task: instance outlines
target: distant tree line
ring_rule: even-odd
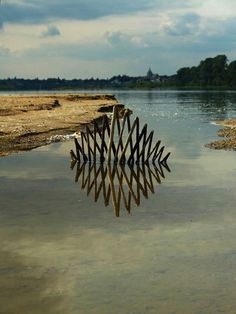
[[[120,75],[107,79],[89,78],[91,79],[74,79],[70,80],[58,78],[38,79],[39,78],[32,79],[14,78],[0,79],[0,90],[48,90],[81,89],[108,89],[139,88],[198,88],[202,89],[215,88],[227,88],[236,89],[236,60],[229,63],[226,55],[217,55],[216,57],[203,59],[198,66],[180,68],[175,75],[167,76],[168,75],[158,76],[158,80],[155,81],[151,80],[146,76],[133,77],[125,75]]]
[[[109,79],[101,79],[95,78],[97,79],[92,78],[88,79],[72,79],[72,80],[56,78],[40,79],[36,78],[34,79],[12,78],[4,79],[0,79],[0,90],[45,90],[52,90],[85,89],[96,89],[101,88],[99,89],[114,88],[128,88],[132,84],[136,84],[142,77],[132,77],[125,75],[119,75],[113,77]]]
[[[216,87],[236,87],[236,61],[228,62],[226,55],[218,55],[213,58],[207,58],[200,62],[199,66],[188,67],[184,67],[178,70],[176,75],[171,79],[177,84],[175,85],[179,86]]]

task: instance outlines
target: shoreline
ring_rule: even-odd
[[[10,154],[22,151],[27,151],[57,141],[51,139],[79,132],[86,125],[90,123],[94,120],[101,119],[107,113],[112,111],[114,106],[125,107],[119,104],[114,95],[108,94],[51,94],[21,95],[10,96],[0,96],[0,158]]]
[[[215,141],[205,145],[207,147],[213,149],[233,150],[236,150],[236,119],[229,119],[227,120],[223,120],[215,121],[214,125],[220,125],[224,127],[223,129],[218,130],[217,135],[224,138],[224,140],[221,140]]]
[[[236,87],[232,87],[226,86],[225,87],[219,86],[199,87],[201,86],[153,86],[147,87],[149,86],[133,86],[135,87],[124,86],[120,87],[110,86],[102,87],[104,86],[96,87],[91,87],[87,87],[75,88],[67,87],[69,88],[53,89],[39,89],[41,90],[33,89],[0,89],[0,94],[6,94],[13,93],[17,94],[30,93],[35,93],[44,94],[50,93],[54,94],[54,93],[58,94],[63,93],[63,94],[72,92],[71,91],[75,92],[82,93],[86,91],[90,92],[90,91],[94,92],[105,91],[120,91],[124,90],[126,91],[130,91],[134,90],[135,91],[139,90],[144,91],[157,90],[164,91],[162,90],[173,91],[190,91],[197,92],[195,91],[206,92],[236,92]]]

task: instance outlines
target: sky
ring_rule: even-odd
[[[203,59],[225,53],[231,61],[236,59],[236,0],[230,0],[217,1],[213,0],[49,0],[1,0],[0,13],[0,78],[14,77],[35,78],[59,77],[64,78],[107,78],[117,74],[138,75],[145,75],[150,66],[155,74],[174,74],[180,67],[196,65]]]

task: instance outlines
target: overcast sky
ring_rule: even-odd
[[[174,74],[179,67],[197,65],[201,59],[223,53],[227,55],[230,60],[236,59],[236,0],[97,0],[1,0],[0,15],[0,77],[27,77],[31,78],[58,77],[64,78],[110,77],[117,74],[144,75],[150,65],[154,73],[165,74]]]

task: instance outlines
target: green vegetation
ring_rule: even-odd
[[[167,88],[190,89],[236,89],[236,60],[229,63],[226,55],[217,55],[216,57],[203,59],[198,66],[180,68],[176,74],[170,76],[154,74],[149,70],[146,76],[133,77],[125,75],[120,75],[107,79],[89,78],[91,79],[77,79],[69,80],[57,78],[39,79],[28,79],[10,78],[0,80],[0,90],[57,90],[80,89],[146,89]]]
[[[177,86],[181,86],[204,87],[236,87],[236,76],[235,78],[236,70],[236,61],[234,61],[229,64],[226,55],[219,55],[213,58],[208,58],[200,62],[200,64],[196,67],[185,67],[178,70],[176,75],[174,79]]]

